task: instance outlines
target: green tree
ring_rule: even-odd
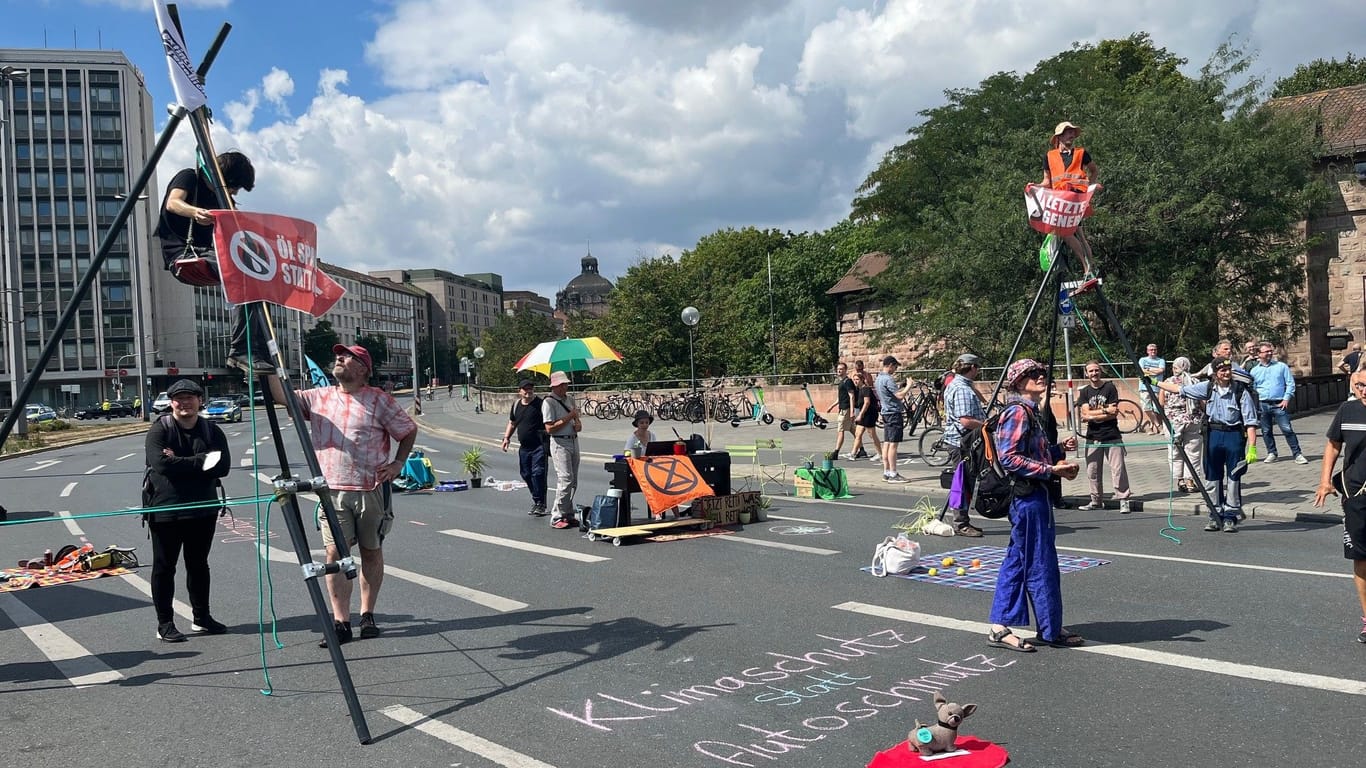
[[[1344,61],[1317,59],[1309,63],[1297,66],[1291,74],[1276,81],[1271,96],[1277,98],[1293,96],[1329,89],[1366,84],[1366,58],[1358,58],[1349,52]]]
[[[1240,337],[1289,338],[1304,328],[1306,311],[1297,297],[1304,275],[1297,259],[1307,246],[1296,226],[1322,191],[1312,170],[1312,132],[1302,119],[1283,110],[1262,110],[1253,96],[1259,83],[1243,79],[1251,60],[1238,49],[1221,48],[1196,78],[1181,74],[1183,60],[1139,36],[1080,46],[1039,63],[1030,74],[995,74],[975,88],[948,92],[948,104],[927,111],[908,141],[890,150],[860,189],[854,203],[854,218],[875,228],[884,249],[897,256],[874,284],[887,307],[888,336],[919,335],[948,342],[941,363],[962,348],[1003,363],[1041,279],[1035,256],[1041,237],[1026,226],[1022,201],[1023,185],[1041,179],[1043,158],[1055,122],[1068,119],[1084,129],[1079,143],[1092,153],[1106,187],[1086,228],[1106,283],[1105,293],[1135,344],[1152,340],[1173,351],[1205,350],[1221,332]],[[1023,353],[1043,354],[1054,301],[1048,295]],[[1093,327],[1103,329],[1093,297],[1079,301]],[[1101,341],[1113,355],[1118,345],[1101,330]]]
[[[303,344],[305,355],[323,368],[325,372],[330,371],[330,363],[333,359],[332,349],[336,344],[341,343],[340,338],[329,320],[320,320],[314,327],[303,334]]]

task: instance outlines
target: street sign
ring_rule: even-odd
[[[1064,289],[1059,292],[1059,313],[1064,316],[1071,315],[1074,310],[1074,305],[1070,295],[1072,291]],[[1076,326],[1067,326],[1071,328]]]
[[[1065,329],[1075,329],[1077,326],[1077,320],[1075,314],[1060,314],[1059,316],[1061,327]]]
[[[121,367],[118,371],[118,374],[120,377],[129,375],[127,369],[122,369]]]

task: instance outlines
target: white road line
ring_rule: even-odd
[[[1361,696],[1366,696],[1366,682],[1345,678],[1337,678],[1325,676],[1182,655],[1136,647],[1098,643],[1089,640],[1086,645],[1068,651],[1090,653],[1227,676]],[[838,610],[985,635],[989,630],[989,623],[968,621],[856,602],[846,602],[832,606]]]
[[[134,573],[122,574],[123,579],[133,586],[150,600],[152,596],[152,588],[149,581]],[[174,613],[187,621],[193,621],[193,612],[191,606],[177,598],[173,598],[172,605]]]
[[[525,603],[478,590],[466,587],[395,567],[386,563],[384,576],[397,578],[421,586],[501,612],[507,612],[525,609],[530,606]]]
[[[603,562],[610,558],[561,549],[505,538],[456,529],[439,531],[443,534],[535,553],[557,557],[582,562]]]
[[[37,471],[61,463],[61,460],[50,460],[40,460],[36,462],[34,466],[24,471],[30,472]]]
[[[93,474],[104,468],[106,465],[100,464],[102,465],[97,465],[89,470],[88,470],[82,474],[87,475]]]
[[[121,461],[139,455],[136,453],[130,453],[117,457],[116,461]]]
[[[818,555],[833,555],[840,554],[840,551],[764,540],[722,535],[713,537],[715,540],[782,549]]]
[[[59,497],[65,498],[70,496],[75,487],[79,484],[76,480],[67,484],[60,493]]]
[[[828,525],[828,522],[823,520],[815,520],[782,515],[776,515],[770,514],[768,519],[778,521],[790,521],[821,525]]]
[[[81,687],[111,682],[124,679],[122,674],[110,668],[94,655],[57,627],[49,623],[11,593],[0,593],[0,608],[74,686]]]
[[[70,519],[70,512],[67,510],[61,510],[56,513],[62,520],[65,526],[72,535],[78,537],[84,537],[85,533],[74,520]]]
[[[458,748],[482,757],[496,765],[506,768],[555,768],[553,766],[440,721],[432,719],[403,705],[391,705],[380,710],[381,714]]]
[[[1058,550],[1122,557],[1126,557],[1209,566],[1234,568],[1292,574],[1351,579],[1353,574],[1347,572],[1327,572],[1238,563],[1202,560],[1197,559],[1134,553],[1071,547],[1057,547]]]

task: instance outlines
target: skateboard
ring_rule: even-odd
[[[627,526],[590,530],[589,534],[605,539],[610,538],[614,546],[621,546],[631,537],[649,535],[664,530],[675,528],[696,527],[702,530],[710,529],[714,525],[713,521],[707,518],[681,518],[664,522],[654,522]]]

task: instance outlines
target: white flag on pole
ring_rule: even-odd
[[[187,52],[183,39],[171,19],[165,0],[153,0],[159,28],[167,59],[171,82],[178,104],[187,110],[192,111],[204,105],[207,101],[204,89]]]

